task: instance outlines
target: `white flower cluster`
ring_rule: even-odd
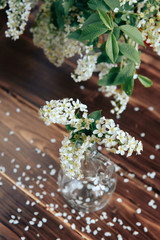
[[[7,0],[1,0],[0,3],[0,9],[2,9],[6,7],[7,5]]]
[[[85,18],[84,17],[80,17],[78,14],[77,18],[77,22],[79,22],[79,27],[80,29],[83,25],[85,21]]]
[[[80,54],[83,50],[84,44],[80,43],[80,42],[73,39],[68,39],[67,36],[70,33],[71,29],[69,25],[66,25],[65,28],[66,33],[59,29],[59,30],[52,24],[50,20],[52,15],[51,11],[51,7],[52,1],[47,1],[46,3],[42,4],[40,11],[37,18],[37,25],[31,30],[33,33],[33,41],[35,45],[42,48],[49,61],[58,67],[62,65],[64,61],[65,58],[69,58],[73,56],[77,53]]]
[[[85,160],[85,152],[86,152],[88,148],[92,147],[93,143],[93,141],[92,137],[88,136],[84,139],[84,140],[82,144],[76,144],[70,141],[71,140],[67,137],[64,138],[62,142],[62,146],[59,150],[60,153],[61,165],[66,174],[69,178],[75,178],[79,179],[83,177],[80,170],[81,168],[81,164],[82,160]]]
[[[6,11],[8,20],[7,24],[8,28],[5,33],[6,37],[10,37],[14,40],[17,40],[22,33],[23,33],[28,20],[29,15],[31,10],[31,6],[33,2],[34,1],[24,0],[19,0],[21,1],[13,0],[8,0],[8,5],[9,9],[7,10]]]
[[[96,121],[96,129],[92,132],[100,139],[97,139],[97,143],[100,144],[104,144],[106,148],[106,150],[108,150],[116,154],[124,155],[126,151],[127,153],[127,157],[131,156],[134,150],[135,151],[136,151],[139,155],[142,150],[143,149],[141,141],[135,140],[135,138],[130,136],[127,132],[125,132],[119,128],[119,125],[116,125],[114,121],[111,119],[106,119],[105,117],[101,117],[100,119]]]
[[[111,111],[112,114],[116,113],[118,116],[125,110],[129,100],[129,96],[123,91],[119,91],[117,87],[118,86],[104,86],[100,88],[99,87],[99,91],[103,93],[105,97],[109,97],[113,96],[114,100],[111,100],[111,103],[114,108]],[[99,63],[101,64],[97,64],[96,71],[100,72],[99,73],[98,75],[99,79],[102,79],[105,75],[109,73],[110,69],[114,67],[117,67],[117,64]]]
[[[98,90],[101,91],[103,94],[104,92],[105,97],[109,97],[113,96],[114,100],[112,100],[110,101],[112,105],[114,108],[109,111],[113,114],[116,113],[118,117],[124,110],[125,110],[129,101],[129,96],[123,91],[118,90],[117,86],[103,86]]]
[[[77,67],[74,71],[74,73],[71,73],[71,77],[73,78],[75,82],[79,82],[88,80],[92,75],[96,67],[97,59],[98,55],[92,52],[92,46],[86,46],[84,57],[81,53],[82,58],[79,58],[77,62]]]
[[[39,114],[40,112],[40,117],[45,120],[46,125],[51,125],[49,124],[54,123],[66,125],[71,125],[77,128],[78,129],[79,122],[81,122],[81,119],[76,118],[76,115],[77,111],[81,112],[83,115],[84,118],[86,114],[84,113],[88,112],[87,107],[86,105],[81,103],[78,99],[75,102],[71,97],[70,99],[66,98],[65,98],[61,100],[51,100],[50,102],[46,101],[46,105],[42,106],[44,107],[40,109]]]
[[[135,4],[133,3],[137,3],[137,0],[120,0],[120,6],[121,6],[125,5],[128,1],[129,5]]]
[[[80,170],[81,166],[81,162],[85,157],[85,153],[89,147],[91,147],[95,142],[100,145],[104,144],[106,149],[116,154],[124,155],[127,151],[127,157],[131,156],[134,150],[139,155],[143,148],[141,141],[135,140],[135,138],[130,136],[127,132],[122,131],[116,123],[111,119],[106,119],[105,117],[101,117],[99,120],[95,120],[89,117],[88,114],[87,106],[81,103],[78,99],[75,101],[72,99],[64,99],[62,100],[51,100],[50,102],[46,102],[46,105],[41,108],[39,112],[41,117],[45,122],[48,126],[51,123],[57,123],[69,126],[70,132],[69,138],[65,137],[62,142],[62,146],[59,151],[60,151],[60,155],[61,163],[63,169],[68,177],[82,177]]]
[[[51,63],[57,66],[61,66],[65,59],[72,57],[76,54],[81,55],[77,62],[77,67],[75,70],[74,75],[72,72],[71,77],[77,82],[84,81],[89,79],[94,71],[97,59],[97,55],[93,55],[92,50],[92,46],[86,46],[82,43],[73,39],[68,39],[67,37],[70,32],[76,29],[69,27],[71,26],[65,23],[65,33],[61,30],[56,28],[50,21],[51,11],[51,2],[47,2],[42,4],[40,12],[37,18],[37,26],[32,29],[33,35],[33,40],[35,45],[42,48],[45,54]],[[84,21],[84,19],[77,16],[78,20],[81,25]]]
[[[137,11],[140,15],[137,20],[137,27],[141,30],[142,36],[144,41],[151,46],[158,55],[160,55],[160,5],[156,4],[158,5],[154,6],[148,3],[147,6],[147,10],[146,10],[143,12],[144,3],[145,5],[146,1],[143,2],[138,4],[138,9]],[[150,18],[146,15],[151,14]],[[157,12],[155,15],[154,11],[157,10]]]

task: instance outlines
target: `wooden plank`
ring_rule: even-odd
[[[11,229],[1,223],[0,224],[0,239],[3,240],[8,240],[6,239],[15,240],[19,240],[19,238],[16,233],[15,233],[11,230],[9,230]]]
[[[81,239],[81,237],[76,231],[72,231],[68,224],[63,223],[64,228],[60,231],[61,221],[62,220],[55,216],[48,211],[43,206],[39,204],[33,199],[22,192],[19,188],[15,191],[13,188],[13,184],[9,181],[2,175],[0,175],[3,184],[1,187],[1,193],[0,191],[1,196],[0,200],[1,210],[1,220],[3,225],[1,233],[2,237],[1,239],[23,239],[22,236],[26,239],[32,240],[39,239],[45,240],[49,238],[54,239],[58,238],[63,239],[64,234],[66,239]],[[10,233],[10,238],[7,238],[8,234],[8,229]]]
[[[57,190],[56,180],[59,167],[58,150],[62,139],[65,132],[63,127],[57,126],[46,127],[38,117],[37,111],[39,106],[44,104],[44,99],[56,99],[66,97],[80,98],[84,103],[88,105],[90,111],[98,109],[102,109],[105,116],[115,118],[109,111],[111,107],[109,101],[98,91],[96,76],[89,81],[76,84],[70,77],[70,73],[75,65],[69,61],[60,68],[53,67],[44,56],[42,51],[33,46],[31,39],[27,36],[23,36],[19,41],[15,42],[1,38],[0,75],[0,85],[15,96],[10,96],[3,91],[0,91],[0,99],[2,102],[0,105],[0,141],[1,145],[0,156],[0,163],[2,170],[6,170],[3,177],[5,180],[9,178],[16,186],[20,181],[25,186],[24,193],[22,188],[17,186],[17,191],[23,193],[23,197],[32,197],[40,200],[41,206],[44,206],[44,214],[50,210],[52,215],[55,211],[73,216],[70,224],[75,223],[77,231],[88,239],[98,239],[105,238],[104,233],[109,231],[112,235],[106,239],[117,239],[120,233],[124,239],[159,240],[160,232],[159,228],[160,222],[159,214],[160,202],[159,196],[160,188],[160,177],[159,150],[155,149],[156,144],[160,144],[160,109],[158,104],[160,97],[159,68],[159,62],[160,58],[154,53],[147,49],[142,54],[142,62],[139,73],[147,76],[154,80],[154,85],[149,89],[145,89],[136,81],[135,90],[126,111],[119,120],[116,120],[120,127],[136,137],[143,140],[144,148],[144,152],[140,157],[134,156],[128,159],[122,157],[109,154],[110,158],[122,168],[117,172],[118,182],[117,188],[109,205],[103,210],[107,212],[108,218],[102,221],[100,217],[103,211],[96,212],[89,215],[92,219],[97,219],[96,224],[91,224],[92,231],[90,234],[81,232],[82,228],[87,226],[86,217],[80,217],[79,213],[73,214],[70,207],[65,208],[65,202],[61,195]],[[57,170],[56,175],[50,175],[51,165]],[[58,204],[58,208],[52,211],[48,204],[54,204]],[[101,230],[95,236],[92,232],[101,226]],[[56,144],[51,143],[51,138],[57,138]],[[142,208],[142,213],[138,214],[135,210]],[[15,238],[18,232],[16,226],[14,226]],[[45,239],[48,239],[47,229],[45,229]],[[131,178],[128,173],[134,173],[135,177]],[[38,179],[39,175],[45,180],[44,182]],[[85,89],[81,90],[79,85],[84,85]],[[133,107],[139,107],[139,111],[135,111]],[[149,206],[150,201],[155,201],[153,205]],[[135,224],[138,222],[142,222],[140,227]],[[113,223],[113,227],[107,225],[107,223]],[[26,170],[26,166],[31,166],[31,169]],[[55,231],[60,231],[57,224]],[[127,230],[126,226],[131,227],[131,231]],[[10,230],[6,230],[7,238]],[[140,233],[134,237],[135,231]],[[12,130],[16,133],[10,136]],[[142,132],[145,137],[139,137]],[[59,221],[62,224],[65,217]],[[51,196],[51,192],[55,194],[55,197]],[[15,150],[20,147],[20,151]],[[75,235],[77,240],[79,235]],[[6,211],[9,209],[7,204]],[[32,144],[29,141],[34,140]],[[7,117],[8,112],[11,114]],[[8,141],[4,140],[8,137]],[[39,197],[36,193],[40,193]],[[7,228],[11,228],[9,224]]]
[[[149,214],[144,211],[143,210],[143,214],[136,214],[134,205],[130,203],[124,198],[122,198],[123,204],[117,204],[116,199],[120,196],[115,193],[111,203],[105,211],[107,210],[107,220],[100,220],[99,215],[103,216],[102,211],[88,215],[93,219],[97,219],[99,224],[91,224],[92,232],[98,227],[102,227],[97,237],[89,233],[87,239],[99,239],[103,236],[106,231],[112,234],[110,240],[117,236],[119,232],[120,232],[124,239],[158,239],[157,236],[159,236],[159,222],[154,217],[150,218]],[[34,212],[40,212],[39,208],[37,209],[33,208],[30,204],[26,206],[22,206],[27,203],[28,197],[26,199],[27,193],[25,189],[25,195],[21,196],[19,192],[21,192],[18,187],[15,192],[13,189],[14,184],[8,187],[6,181],[4,173],[1,180],[3,184],[1,188],[1,193],[2,195],[4,190],[6,195],[1,197],[1,199],[8,199],[7,201],[3,201],[1,204],[5,212],[5,215],[2,210],[2,223],[3,221],[3,216],[5,224],[13,230],[11,231],[17,232],[17,228],[14,224],[12,228],[6,220],[11,219],[11,215],[17,216],[18,213],[16,212],[18,208],[23,209],[23,213],[25,212],[25,216],[23,215],[23,225],[19,224],[18,229],[21,229],[21,237],[25,231],[22,231],[26,225],[30,218],[30,221],[34,216]],[[73,217],[70,223],[71,224],[75,223],[77,231],[79,232],[82,226],[86,226],[85,222],[85,218],[81,218],[81,220],[76,220],[78,214],[74,214],[74,215],[70,212],[68,212],[68,207],[63,213],[62,209],[58,209],[59,213],[66,214]],[[57,224],[60,224],[54,228],[55,233],[60,225],[63,225],[65,228],[65,225],[62,219],[56,219],[62,221]],[[30,203],[32,202],[36,202],[36,197],[28,193],[31,196],[33,196],[33,199],[29,199]],[[36,206],[42,205],[47,211],[51,209],[45,207],[40,199],[40,203]],[[42,216],[48,220],[48,213],[45,211]],[[137,231],[139,236],[135,236],[131,235]],[[136,222],[141,223],[141,226],[136,226]],[[42,232],[49,233],[44,228]],[[36,226],[35,232],[39,233]],[[147,233],[144,232],[144,229],[148,229]],[[112,227],[107,225],[112,223]],[[14,199],[10,196],[14,195]],[[14,205],[14,201],[16,201],[16,205]],[[53,225],[49,225],[50,229]],[[54,212],[55,211],[51,211],[53,215]],[[33,237],[28,239],[34,239]],[[48,237],[49,235],[45,235]],[[43,239],[47,239],[46,237]],[[20,190],[24,191],[23,189]],[[14,191],[14,193],[11,192]]]
[[[14,42],[8,39],[4,39],[4,38],[0,40],[2,50],[0,58],[1,70],[1,77],[0,81],[1,85],[7,87],[10,91],[14,90],[30,101],[34,102],[37,106],[41,104],[41,99],[59,98],[63,96],[79,97],[85,100],[85,98],[90,105],[89,99],[93,105],[93,92],[94,94],[94,99],[96,99],[94,102],[95,108],[97,105],[97,100],[99,100],[98,103],[101,103],[99,99],[101,94],[97,92],[98,87],[96,84],[97,80],[96,78],[79,84],[74,82],[70,77],[70,72],[73,71],[73,65],[69,68],[65,63],[61,68],[57,68],[52,64],[50,64],[44,55],[42,50],[37,48],[32,44],[32,40],[27,37],[23,36],[18,42]],[[160,58],[155,55],[147,55],[143,53],[142,56],[142,66],[139,72],[142,74],[145,74],[156,82],[159,83],[159,62]],[[136,99],[139,104],[146,103],[144,95],[152,93],[152,88],[156,93],[157,86],[146,90],[143,86],[138,85],[135,89],[135,93],[140,89],[143,93],[143,95],[138,94],[138,100],[136,96]],[[103,105],[110,106],[106,98],[103,97]],[[84,85],[86,87],[85,91],[81,91],[79,88],[80,85]],[[10,68],[10,71],[6,70]]]
[[[41,151],[44,151],[52,157],[56,156],[58,158],[59,155],[58,150],[60,146],[60,143],[63,138],[64,133],[64,128],[54,125],[47,127],[44,124],[42,120],[38,118],[38,109],[35,111],[6,94],[1,91],[1,102],[2,100],[1,109],[1,122],[9,128],[10,128],[18,134],[20,139],[28,142],[33,139],[35,142],[35,146],[41,149]],[[128,159],[117,155],[109,154],[110,158],[116,163],[129,172],[133,172],[140,179],[144,181],[144,183],[153,185],[157,190],[160,190],[160,186],[159,181],[160,177],[159,173],[160,171],[160,167],[158,161],[159,151],[155,150],[155,146],[159,137],[159,131],[156,130],[159,128],[159,122],[147,117],[143,115],[144,122],[148,127],[152,125],[152,131],[148,128],[146,136],[143,141],[144,147],[144,151],[141,156],[133,156]],[[141,114],[140,110],[137,114],[136,122],[132,121],[125,115],[125,121],[128,122],[129,121],[133,131],[129,131],[130,127],[127,126],[127,131],[128,131],[137,138],[139,138],[139,133],[144,131],[144,125],[141,119]],[[156,172],[156,176],[154,180],[148,177],[147,176],[144,180],[143,177],[145,175],[149,172]],[[54,137],[56,137],[58,146],[57,144],[53,152],[53,145],[50,140]],[[150,159],[150,155],[154,155],[156,159],[152,160]],[[10,113],[10,116],[6,116],[7,108]],[[20,113],[16,113],[16,109],[21,109]],[[123,122],[122,126],[125,125]],[[32,129],[34,125],[34,130]],[[145,168],[143,167],[145,163]],[[104,153],[106,154],[106,150]],[[133,115],[133,109],[132,112]]]
[[[65,213],[72,216],[72,223],[76,223],[76,229],[80,231],[87,226],[85,217],[81,218],[77,222],[78,213],[72,214],[70,207],[64,208],[65,201],[57,190],[56,180],[57,178],[57,172],[53,177],[50,173],[52,167],[58,172],[59,167],[58,150],[64,130],[54,125],[51,127],[46,127],[40,119],[38,118],[37,111],[12,97],[0,90],[1,101],[2,101],[0,110],[1,118],[0,133],[1,131],[1,144],[4,154],[1,154],[1,164],[5,169],[5,176],[7,176],[15,182],[15,185],[25,186],[25,193],[30,194],[40,200],[41,204],[50,209],[52,209],[49,204],[57,204],[58,208],[53,210],[61,213]],[[160,224],[158,211],[160,204],[159,198],[157,199],[154,191],[146,191],[145,185],[136,178],[131,179],[124,171],[120,170],[119,174],[117,174],[118,180],[118,184],[116,192],[113,196],[112,200],[105,210],[108,216],[107,220],[101,221],[102,211],[88,215],[93,219],[98,219],[97,223],[91,226],[93,232],[98,226],[102,229],[96,236],[93,233],[87,234],[87,238],[96,239],[104,237],[104,232],[109,232],[112,234],[110,239],[116,238],[120,232],[124,239],[156,239],[159,234],[159,224]],[[147,204],[153,199],[158,209],[154,209]],[[51,143],[50,139],[54,137],[58,140],[55,144]],[[142,208],[142,214],[137,214],[136,209]],[[142,226],[138,227],[135,222],[141,222]],[[135,231],[139,231],[139,236],[134,236]],[[37,154],[36,151],[37,147],[42,151]],[[151,181],[151,186],[154,186],[155,179]],[[107,225],[108,222],[115,225],[112,227]],[[131,231],[126,230],[126,226],[131,227]],[[144,227],[148,227],[148,232],[144,232]],[[6,116],[6,112],[10,112],[10,116]],[[12,129],[15,133],[10,136],[11,132]],[[42,156],[43,152],[47,154],[43,158]],[[127,184],[125,179],[130,179]],[[30,140],[34,140],[34,142],[30,144]],[[123,201],[119,203],[117,199]],[[16,151],[17,146],[20,150]],[[135,167],[135,174],[137,170]],[[55,197],[52,196],[54,192]],[[116,221],[114,224],[115,218],[116,216]]]

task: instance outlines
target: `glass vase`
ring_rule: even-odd
[[[93,147],[87,151],[87,160],[82,160],[81,167],[81,172],[84,178],[78,179],[74,178],[69,178],[61,168],[58,174],[58,182],[59,188],[63,196],[71,207],[79,211],[88,212],[93,212],[101,209],[105,207],[108,203],[111,198],[112,194],[115,190],[116,186],[116,178],[115,169],[114,165],[109,158],[98,152],[94,144]]]

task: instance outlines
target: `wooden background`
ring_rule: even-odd
[[[98,90],[96,76],[88,81],[77,84],[70,78],[70,73],[75,65],[68,59],[61,68],[57,68],[46,60],[42,50],[34,46],[30,35],[27,31],[16,43],[4,37],[3,24],[0,28],[0,112],[0,232],[0,240],[33,240],[37,239],[44,240],[50,240],[59,239],[63,240],[72,239],[102,240],[106,239],[115,240],[129,239],[150,240],[160,240],[160,234],[160,108],[160,80],[159,76],[160,70],[159,57],[149,49],[142,49],[142,61],[139,73],[146,75],[153,80],[154,84],[150,89],[145,89],[136,81],[134,93],[126,110],[119,119],[110,113],[110,100],[104,97]],[[84,215],[74,211],[68,206],[58,190],[56,181],[59,168],[59,155],[58,150],[61,145],[61,141],[66,133],[62,126],[54,125],[47,127],[38,116],[38,110],[47,100],[64,98],[65,97],[79,98],[87,106],[90,112],[95,110],[102,109],[104,115],[108,118],[112,118],[119,124],[122,129],[127,131],[136,138],[143,141],[144,150],[141,156],[133,156],[128,158],[103,152],[112,159],[117,166],[117,176],[118,182],[116,190],[109,205],[101,211]],[[3,14],[0,19],[5,19]]]

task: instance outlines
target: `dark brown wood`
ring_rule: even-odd
[[[0,224],[0,239],[3,240],[8,240],[9,239],[13,240],[17,240],[20,238],[16,235],[18,234],[16,234],[6,226],[1,223]]]
[[[52,203],[60,205],[56,211],[62,213],[65,211],[68,215],[72,214],[70,206],[66,209],[62,206],[66,203],[59,192],[58,193],[56,184],[57,174],[51,177],[50,172],[49,165],[53,165],[54,169],[58,172],[59,166],[58,151],[61,139],[63,139],[64,129],[56,125],[53,125],[49,127],[45,126],[43,122],[38,116],[36,107],[30,105],[26,105],[26,102],[23,102],[8,94],[1,90],[0,93],[2,103],[0,111],[1,115],[1,122],[0,126],[1,132],[1,146],[5,155],[1,160],[2,166],[5,167],[5,173],[4,177],[6,176],[13,181],[15,185],[19,178],[22,183],[25,187],[24,194],[35,197],[38,192],[43,196],[42,200],[37,196],[36,199],[39,199],[41,204],[47,208],[47,204]],[[112,200],[108,206],[104,211],[107,211],[108,217],[107,221],[102,221],[99,216],[101,212],[89,214],[92,219],[98,219],[98,223],[93,228],[100,226],[103,230],[97,235],[103,237],[103,234],[107,231],[111,232],[112,236],[117,236],[120,231],[125,240],[130,236],[131,240],[135,238],[132,234],[135,230],[139,232],[140,239],[151,239],[149,238],[156,239],[156,235],[160,234],[159,229],[160,220],[158,211],[151,208],[148,204],[151,199],[155,199],[158,209],[160,206],[160,200],[155,198],[154,191],[147,191],[142,181],[128,177],[128,173],[122,169],[117,173],[118,181],[118,185]],[[118,222],[114,223],[114,227],[110,229],[106,230],[106,222],[112,222],[115,216],[119,219],[123,220],[123,224],[132,228],[131,233],[121,227]],[[81,231],[81,227],[86,225],[85,218],[82,218],[81,221],[76,221],[77,214],[72,216],[72,218],[76,225],[78,231]],[[36,183],[39,175],[48,180],[45,182]],[[135,210],[138,208],[143,208],[143,214],[138,215]],[[137,221],[140,221],[144,226],[140,229],[135,225]],[[88,234],[87,238],[97,239],[97,236]],[[42,151],[40,155],[35,152],[37,146]],[[57,140],[55,144],[51,143],[50,141],[54,136]],[[149,229],[149,233],[144,233],[143,227],[147,227]],[[116,199],[122,199],[122,203],[118,203]],[[31,169],[27,170],[25,166],[30,165]],[[136,174],[137,167],[131,171]],[[51,192],[54,192],[55,198],[51,197]],[[43,158],[41,154],[45,152],[47,154]],[[45,186],[41,189],[39,185],[41,183]],[[10,116],[6,116],[6,112],[10,112]],[[129,183],[125,183],[125,179],[129,179]],[[9,134],[11,130],[15,133],[12,135]],[[46,190],[46,196],[41,193]],[[9,138],[7,142],[4,142],[5,138]],[[15,150],[20,147],[20,152]],[[16,109],[20,109],[20,112],[16,112]],[[24,172],[27,174],[22,178]],[[34,140],[32,144],[29,141]],[[17,165],[17,174],[15,171]],[[42,174],[45,169],[46,173]],[[30,186],[34,186],[33,190]],[[152,221],[152,225],[148,223]],[[117,158],[114,157],[113,160]],[[123,160],[121,164],[123,165]]]
[[[63,240],[72,239],[106,239],[118,239],[118,233],[125,239],[158,240],[160,235],[160,219],[159,215],[160,203],[160,173],[159,150],[155,150],[155,145],[160,143],[160,111],[159,102],[160,98],[159,63],[160,58],[149,49],[143,50],[141,67],[139,72],[153,79],[154,85],[149,89],[145,89],[136,81],[135,89],[126,110],[118,121],[110,112],[111,106],[109,100],[98,92],[97,80],[95,76],[88,81],[76,85],[70,77],[70,73],[76,65],[68,59],[61,68],[57,68],[47,61],[41,49],[37,49],[32,43],[28,33],[15,43],[3,37],[0,40],[1,48],[0,65],[0,164],[2,172],[0,178],[0,188],[2,211],[0,229],[0,239],[18,239],[25,234],[27,240],[37,239],[35,234],[40,233],[39,239],[55,239],[59,237]],[[84,216],[77,221],[78,213],[73,214],[70,207],[65,208],[66,202],[57,190],[57,173],[59,169],[59,155],[58,151],[61,145],[61,141],[66,133],[64,127],[55,125],[47,127],[38,116],[38,108],[44,104],[44,100],[57,99],[66,97],[78,98],[84,103],[88,105],[90,111],[102,109],[105,116],[112,118],[125,130],[137,138],[143,140],[144,150],[142,156],[135,156],[128,158],[106,153],[102,148],[103,153],[109,156],[120,168],[117,174],[118,182],[116,190],[110,203],[104,210]],[[41,216],[48,219],[41,229],[34,225],[30,227],[31,231],[24,231],[24,227],[34,213],[33,208],[24,203],[28,199],[33,202],[40,201],[35,207]],[[10,214],[16,215],[18,207],[23,208],[22,221],[16,225],[9,223]],[[99,221],[91,225],[92,233],[82,232],[81,228],[87,226],[86,220],[88,216]],[[65,214],[72,216],[68,223],[64,224]],[[107,219],[101,220],[102,211],[107,212]],[[51,164],[56,171],[55,175],[51,176]],[[93,231],[98,227],[102,229],[94,236]],[[47,204],[57,204],[58,208],[52,208]],[[154,201],[155,208],[149,205],[150,200]],[[111,232],[111,236],[105,237],[104,232]],[[58,212],[64,214],[62,217],[54,216]],[[73,222],[76,226],[75,232],[71,227]],[[56,138],[56,143],[51,143],[51,138]],[[85,89],[81,90],[79,85],[84,85]],[[134,107],[139,107],[139,111],[134,111]],[[142,212],[138,214],[136,210],[140,208]],[[140,133],[145,133],[145,137],[141,137]],[[156,156],[153,160],[149,157],[152,155]],[[136,226],[137,222],[141,222],[141,226]],[[64,228],[60,230],[59,226],[63,224]],[[111,228],[108,223],[115,224]],[[129,175],[134,173],[134,177]],[[127,230],[127,225],[131,230]],[[136,230],[139,234],[135,235]]]
[[[44,206],[36,203],[35,199],[30,197],[18,188],[15,191],[13,188],[14,185],[7,179],[2,175],[0,175],[2,178],[3,184],[1,188],[1,196],[0,200],[1,208],[1,220],[3,225],[6,225],[2,229],[2,239],[16,239],[15,236],[19,239],[22,237],[32,240],[37,239],[49,239],[47,238],[55,239],[59,238],[63,239],[64,235],[68,236],[68,239],[74,238],[77,239],[81,239],[80,235],[75,231],[70,231],[68,224],[63,223],[64,228],[60,231],[59,227],[62,223],[61,219],[57,217],[53,214],[46,210]],[[9,222],[13,219],[18,221],[19,223],[15,222],[11,223]],[[10,238],[6,238],[9,233],[10,231]],[[6,232],[3,230],[6,229]]]

